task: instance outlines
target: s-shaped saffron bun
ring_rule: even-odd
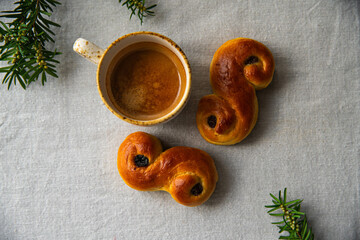
[[[118,170],[122,178],[127,185],[134,189],[142,191],[156,191],[161,190],[169,192],[177,202],[186,206],[197,206],[207,201],[214,191],[218,177],[217,171],[213,159],[205,152],[198,149],[187,147],[174,147],[163,151],[160,141],[155,137],[149,134],[142,132],[136,132],[129,135],[120,146],[117,160]]]
[[[205,140],[211,143],[219,145],[230,145],[238,143],[248,136],[254,127],[258,116],[258,103],[255,90],[266,88],[272,80],[275,66],[274,60],[272,54],[268,48],[261,43],[251,39],[243,38],[237,38],[226,42],[215,52],[210,67],[210,81],[214,94],[205,96],[200,100],[196,117],[197,125],[200,133]]]

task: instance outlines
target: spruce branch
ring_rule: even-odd
[[[16,8],[11,11],[2,11],[0,18],[4,18],[13,21],[6,23],[0,21],[0,43],[5,42],[0,48],[0,61],[7,61],[7,66],[0,68],[0,73],[5,73],[2,84],[7,84],[9,90],[12,84],[18,83],[25,89],[31,83],[41,78],[42,86],[47,80],[47,75],[57,77],[55,64],[60,63],[53,58],[62,53],[55,51],[50,51],[45,48],[46,42],[55,42],[52,37],[56,34],[49,28],[54,27],[60,27],[60,25],[48,19],[53,11],[53,7],[61,4],[55,0],[20,0],[15,2]]]
[[[131,19],[133,15],[137,15],[140,20],[141,24],[143,23],[143,18],[149,16],[153,16],[156,14],[151,10],[157,6],[156,4],[152,5],[148,7],[145,4],[145,0],[125,0],[122,5],[123,7],[124,5],[131,11],[130,18]],[[123,2],[121,1],[123,0],[119,0],[119,3]]]
[[[290,234],[287,236],[280,236],[279,239],[305,240],[314,240],[314,235],[308,225],[306,215],[305,213],[300,211],[301,205],[302,200],[299,199],[291,201],[287,201],[287,190],[285,187],[283,197],[280,190],[278,198],[271,194],[273,205],[268,205],[264,207],[271,209],[267,212],[272,216],[282,217],[282,221],[275,222],[271,223],[277,225],[280,230],[279,233],[286,232]]]

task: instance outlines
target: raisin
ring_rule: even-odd
[[[197,183],[191,190],[191,194],[195,196],[197,196],[201,194],[203,190],[203,186],[199,183]]]
[[[212,115],[208,117],[207,122],[210,128],[215,128],[217,121],[217,120],[216,116]]]
[[[145,167],[149,165],[149,160],[146,156],[142,155],[136,155],[134,159],[134,162],[137,167]]]
[[[259,61],[258,57],[254,56],[250,56],[244,63],[245,65],[249,65],[255,63]]]

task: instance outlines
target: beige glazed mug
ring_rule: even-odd
[[[98,65],[97,72],[97,84],[99,93],[102,100],[110,111],[121,119],[132,124],[146,126],[162,123],[170,120],[180,113],[189,99],[191,86],[191,72],[189,63],[184,53],[177,44],[170,39],[157,33],[151,32],[134,32],[121,37],[115,41],[105,50],[104,50],[87,40],[80,38],[75,41],[73,48],[75,52],[94,63]]]

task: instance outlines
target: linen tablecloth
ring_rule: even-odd
[[[219,1],[148,1],[148,5],[156,2],[155,16],[144,19],[143,25],[134,17],[129,21],[129,11],[116,0],[101,1],[97,0],[78,1],[64,0],[51,17],[62,28],[54,29],[56,44],[48,46],[63,52],[57,59],[62,63],[57,67],[59,79],[49,78],[44,87],[38,82],[34,83],[25,91],[18,85],[8,91],[6,85],[0,86],[0,239],[254,239],[275,239],[279,237],[278,228],[270,223],[279,219],[268,215],[263,205],[271,204],[270,192],[275,194],[287,186],[289,199],[304,199],[302,206],[317,239],[336,240],[360,240],[359,188],[360,132],[360,59],[359,2],[350,0],[326,1],[227,0]],[[83,37],[104,48],[121,36],[134,31],[154,31],[172,38],[186,53],[192,67],[192,84],[191,97],[186,107],[176,119],[164,124],[145,128],[128,124],[111,113],[102,102],[96,86],[96,66],[73,52],[72,45],[78,37]],[[259,118],[254,130],[242,143],[232,146],[216,146],[206,142],[199,134],[195,121],[197,105],[201,97],[212,92],[209,82],[209,66],[214,53],[225,41],[238,37],[253,38],[265,44],[273,53],[276,65],[273,82],[265,89],[257,92],[259,103]],[[128,187],[117,173],[116,158],[118,147],[127,135],[136,131],[144,131],[158,136],[165,146],[189,146],[205,150],[213,157],[219,173],[219,180],[213,196],[200,207],[190,208],[179,205],[166,192],[139,192]],[[13,1],[1,0],[0,10],[14,9]]]

